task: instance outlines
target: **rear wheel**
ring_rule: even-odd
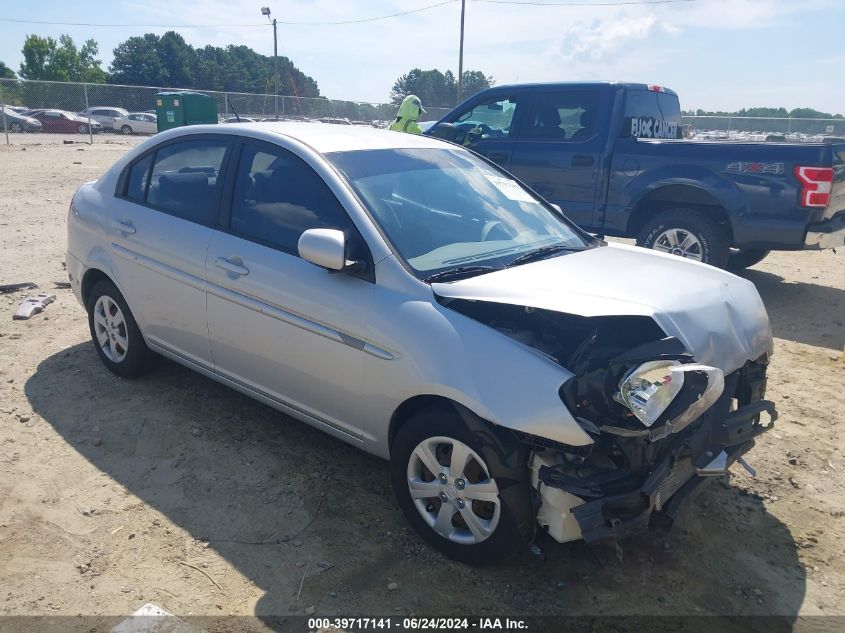
[[[132,378],[142,375],[150,368],[154,355],[149,349],[125,300],[114,284],[108,280],[101,280],[95,284],[87,300],[89,315],[89,328],[97,353],[108,369],[117,375],[126,378]]]
[[[128,125],[123,125],[121,128],[121,132],[126,135],[131,135],[133,132],[132,128]]]
[[[764,259],[770,252],[769,250],[753,249],[731,249],[727,267],[730,270],[740,270],[751,267]]]
[[[507,447],[490,432],[484,437],[470,431],[457,412],[445,406],[424,410],[414,415],[401,427],[392,445],[391,458],[391,478],[394,491],[404,514],[415,529],[429,544],[450,558],[475,565],[493,564],[506,560],[525,547],[532,535],[535,524],[526,454],[514,439]]]
[[[689,209],[674,209],[656,215],[645,224],[638,235],[637,244],[644,247],[705,263],[724,269],[728,262],[729,242],[727,233],[716,219],[702,212]]]

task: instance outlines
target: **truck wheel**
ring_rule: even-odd
[[[101,280],[95,284],[87,299],[87,305],[89,313],[89,329],[97,352],[102,361],[110,371],[123,378],[133,378],[143,375],[150,368],[154,356],[147,346],[132,314],[125,300],[115,285],[110,280]]]
[[[751,267],[764,259],[770,252],[769,250],[751,249],[731,249],[727,267],[730,270],[740,270]]]
[[[729,250],[728,236],[717,220],[699,211],[688,209],[675,209],[655,215],[643,226],[637,238],[637,245],[688,258],[721,268],[725,268],[728,262]]]
[[[444,406],[421,411],[413,415],[400,429],[391,447],[391,483],[400,506],[407,519],[425,541],[450,558],[474,565],[489,565],[507,560],[526,547],[536,524],[532,502],[527,455],[514,438],[508,447],[492,437],[493,433],[473,433],[454,410]]]

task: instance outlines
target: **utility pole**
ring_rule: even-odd
[[[461,10],[460,33],[459,61],[458,72],[457,97],[457,103],[460,103],[462,99],[463,65],[464,32],[466,0],[461,0]]]
[[[277,25],[277,20],[270,17],[271,11],[269,7],[262,7],[261,10],[262,15],[265,15],[272,24],[273,28],[274,50],[274,88],[275,92],[274,105],[274,116],[275,120],[279,120],[279,79],[278,56]]]

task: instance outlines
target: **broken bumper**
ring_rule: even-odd
[[[587,542],[608,538],[619,538],[647,530],[653,514],[659,512],[670,519],[676,518],[682,504],[705,483],[715,476],[728,474],[728,469],[754,445],[754,438],[770,429],[777,418],[777,413],[773,402],[761,400],[730,413],[722,420],[701,425],[679,443],[672,453],[655,466],[639,488],[628,493],[603,496],[589,500],[575,496],[550,473],[552,469],[541,465],[536,476],[546,486],[559,489],[553,493],[563,493],[570,503],[561,513],[561,522],[567,529],[563,532],[564,538],[560,538],[551,530],[552,536],[561,540],[583,539]],[[760,423],[762,413],[769,415],[768,424]],[[591,495],[601,495],[600,488],[594,488]],[[551,510],[546,507],[547,517]]]

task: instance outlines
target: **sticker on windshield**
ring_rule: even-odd
[[[663,139],[675,139],[680,138],[679,134],[678,123],[674,121],[667,120],[650,117],[630,117],[630,135],[633,137]]]
[[[536,200],[532,197],[520,186],[514,181],[507,178],[495,176],[487,175],[487,179],[505,196],[511,200],[519,202],[536,202]]]

